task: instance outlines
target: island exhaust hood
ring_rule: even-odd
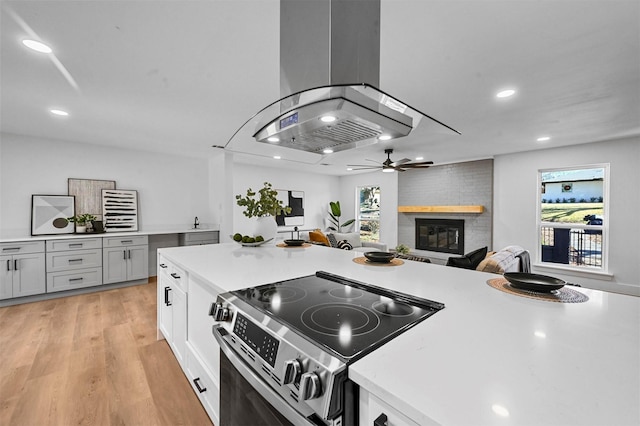
[[[456,130],[409,106],[378,89],[380,68],[380,0],[280,0],[280,94],[282,98],[266,107],[248,121],[232,137],[227,146],[248,126],[252,127],[252,136],[257,142],[319,154],[334,152],[370,145],[382,140],[396,139],[407,136],[423,119],[459,135]]]

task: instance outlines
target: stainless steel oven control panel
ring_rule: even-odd
[[[238,299],[230,301],[220,297],[212,307],[210,313],[228,333],[225,339],[239,357],[273,389],[284,399],[303,415],[308,416],[314,413],[326,421],[332,420],[342,407],[331,407],[331,391],[334,386],[339,386],[346,375],[345,363],[332,356],[271,318]],[[226,312],[216,318],[216,312]]]

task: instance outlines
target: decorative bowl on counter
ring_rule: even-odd
[[[379,251],[372,251],[366,252],[364,254],[368,261],[372,262],[381,263],[388,263],[395,257],[394,253]]]
[[[563,288],[567,281],[552,277],[538,274],[514,272],[505,272],[503,275],[513,288],[538,292],[544,292],[546,293]]]
[[[305,240],[301,239],[285,239],[284,242],[287,246],[302,246],[305,242]]]
[[[230,235],[230,238],[235,242],[243,246],[248,247],[256,247],[264,244],[272,240],[273,240],[273,238],[269,238],[269,239],[257,242],[249,242],[237,241],[235,240],[233,235]]]

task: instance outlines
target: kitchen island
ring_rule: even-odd
[[[188,295],[192,281],[210,286],[213,294],[312,274],[321,270],[370,284],[444,303],[445,308],[349,366],[349,378],[360,386],[360,424],[372,425],[381,401],[383,409],[399,413],[404,424],[485,425],[551,424],[556,425],[638,425],[640,419],[640,298],[580,288],[575,288],[590,299],[582,303],[561,303],[536,300],[502,292],[486,284],[498,275],[410,261],[398,266],[375,266],[358,264],[353,261],[360,253],[315,246],[303,248],[282,248],[274,246],[244,247],[234,243],[216,245],[160,249],[158,258],[168,260],[188,273],[187,310],[196,305]]]

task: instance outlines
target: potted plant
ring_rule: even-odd
[[[245,207],[243,214],[249,218],[257,218],[256,225],[255,235],[261,235],[265,239],[274,238],[276,233],[277,227],[275,220],[275,216],[282,213],[287,214],[291,212],[291,207],[283,205],[282,201],[277,198],[277,190],[273,189],[272,184],[268,182],[264,182],[264,186],[256,192],[249,188],[244,197],[240,194],[236,195],[236,202],[238,206]]]
[[[354,223],[356,219],[351,219],[344,222],[345,223],[340,223],[341,209],[339,201],[334,202],[329,202],[330,208],[329,212],[330,220],[334,226],[330,226],[329,229],[338,232],[342,232],[342,227],[346,227]]]
[[[92,221],[96,219],[96,216],[86,213],[77,215],[67,218],[68,221],[75,223],[75,229],[77,233],[82,233],[86,232],[87,228],[87,223]]]

